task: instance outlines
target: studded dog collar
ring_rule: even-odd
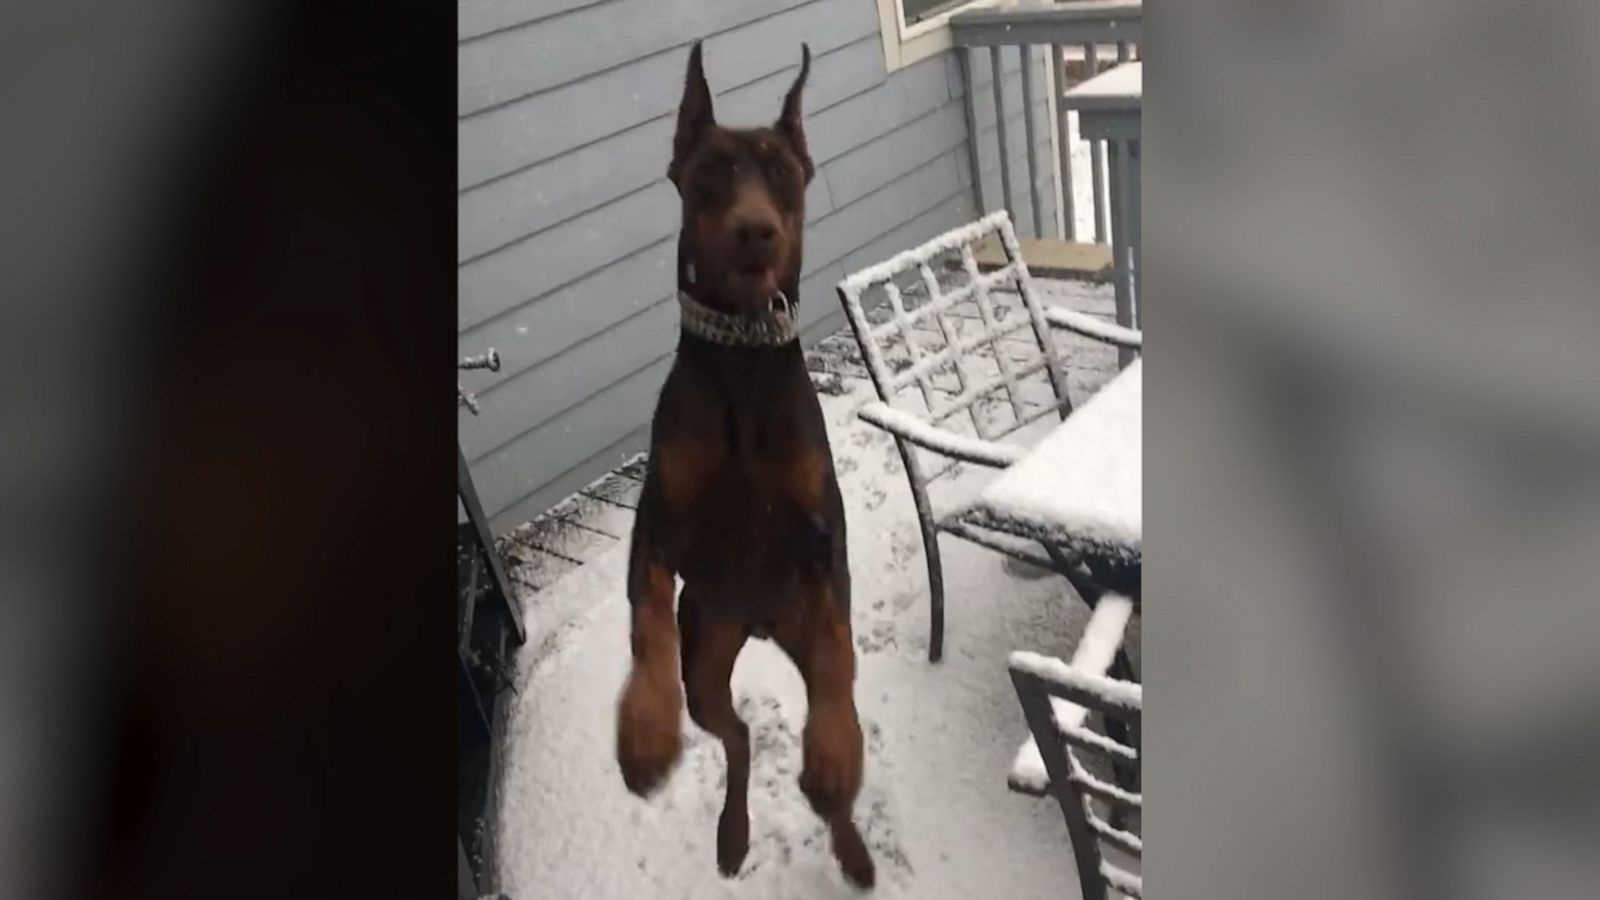
[[[796,340],[798,336],[797,316],[794,303],[781,291],[774,295],[765,310],[746,314],[730,314],[707,307],[681,290],[678,295],[682,330],[713,343],[729,346],[780,346]]]

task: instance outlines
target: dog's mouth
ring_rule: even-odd
[[[739,266],[733,272],[733,279],[741,292],[747,295],[752,302],[761,302],[778,293],[777,275],[775,267],[765,263],[752,263]]]

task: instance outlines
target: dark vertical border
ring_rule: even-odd
[[[454,890],[454,488],[455,4],[262,4],[215,72],[216,83],[187,136],[169,221],[144,322],[152,327],[140,349],[148,377],[128,451],[130,478],[116,521],[127,527],[118,558],[105,727],[95,732],[88,839],[70,861],[86,895],[109,898],[449,897]]]

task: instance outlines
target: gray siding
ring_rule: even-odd
[[[819,173],[809,193],[801,315],[808,339],[818,339],[843,323],[832,288],[844,275],[976,216],[959,70],[949,53],[886,75],[873,0],[462,0],[459,19],[458,345],[463,356],[495,346],[504,362],[502,372],[463,372],[463,382],[479,396],[482,414],[460,416],[460,437],[485,507],[498,530],[527,520],[644,447],[650,414],[677,340],[674,268],[678,197],[664,175],[688,44],[702,36],[719,120],[734,125],[770,122],[798,68],[800,39],[811,43],[814,66],[805,96],[807,134]],[[979,67],[980,178],[990,199],[998,196],[999,172],[986,56]],[[1020,84],[1007,84],[1014,172],[1024,172]],[[1038,131],[1046,180],[1051,153],[1041,105]],[[1027,189],[1020,176],[1014,186],[1020,220],[1027,219]]]

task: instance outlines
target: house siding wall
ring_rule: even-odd
[[[478,396],[482,414],[460,416],[460,439],[487,514],[498,531],[525,521],[645,447],[650,414],[677,341],[674,260],[679,200],[665,173],[688,45],[705,38],[705,64],[719,121],[732,125],[770,123],[797,71],[802,38],[812,45],[813,68],[805,95],[806,131],[818,173],[809,191],[800,310],[807,340],[819,339],[844,323],[832,288],[844,275],[977,216],[959,66],[950,52],[886,73],[875,0],[462,0],[459,17],[458,347],[463,357],[494,346],[504,362],[501,372],[462,372],[462,382]],[[978,51],[979,178],[992,206],[1000,189],[987,51]],[[1013,173],[1025,172],[1019,57],[1011,53],[1006,84]],[[1036,110],[1042,180],[1049,184],[1049,130],[1041,92]],[[1028,185],[1015,173],[1013,210],[1026,233]]]

